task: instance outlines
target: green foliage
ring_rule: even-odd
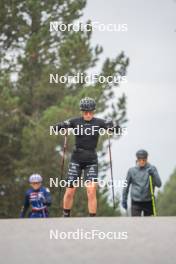
[[[120,124],[126,122],[126,96],[119,94],[119,98],[109,104],[109,100],[116,98],[118,85],[114,83],[110,84],[95,83],[90,85],[82,84],[49,84],[49,73],[68,76],[80,73],[87,75],[93,67],[97,65],[100,56],[103,50],[100,46],[91,47],[91,32],[64,32],[50,33],[49,28],[50,21],[58,21],[62,24],[73,23],[79,19],[86,4],[86,0],[70,0],[66,1],[60,0],[41,1],[31,0],[16,0],[12,2],[2,0],[0,4],[0,65],[1,69],[0,84],[0,119],[1,123],[0,132],[0,173],[1,217],[18,217],[23,198],[23,194],[27,187],[27,177],[34,172],[41,173],[44,177],[45,185],[49,186],[49,177],[60,177],[60,168],[61,152],[56,152],[56,147],[62,147],[63,141],[62,136],[49,136],[49,126],[57,122],[79,114],[78,104],[80,99],[85,96],[92,96],[98,101],[97,113],[102,113],[107,109],[105,117],[112,117]],[[126,73],[129,61],[122,51],[116,58],[112,59],[107,58],[103,64],[99,75],[120,77]],[[119,214],[118,207],[115,213],[110,205],[106,190],[105,193],[98,192],[100,207],[99,215],[110,215]],[[87,215],[87,208],[86,199],[81,199],[82,205],[78,196],[85,197],[84,191],[79,190],[75,201],[74,214]],[[52,190],[53,202],[51,210],[51,216],[58,216],[58,190]],[[99,150],[103,151],[100,163],[105,176],[107,166],[103,157],[104,148],[103,143],[105,139],[101,139]],[[70,137],[66,160],[65,173],[73,144],[73,137]],[[14,80],[14,74],[18,77]]]
[[[158,194],[157,198],[158,212],[160,216],[176,216],[176,170],[174,170],[174,171],[165,185],[163,191],[160,191]]]

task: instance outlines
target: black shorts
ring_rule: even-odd
[[[84,180],[87,182],[91,181],[92,182],[98,182],[98,162],[91,163],[89,162],[79,162],[79,163],[74,161],[70,161],[68,171],[67,180],[67,187],[71,187],[70,188],[74,187],[74,183],[76,183],[79,179],[81,176],[82,172],[84,172]]]

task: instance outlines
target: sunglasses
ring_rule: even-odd
[[[84,115],[92,115],[94,113],[90,111],[86,111],[85,110]]]

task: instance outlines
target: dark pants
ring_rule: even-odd
[[[30,212],[28,216],[30,218],[48,218],[49,217],[48,212],[49,211],[43,210],[42,211],[36,212]]]
[[[141,202],[137,202],[132,200],[131,212],[132,216],[141,216],[142,212],[144,212],[144,216],[149,216],[153,215],[153,212],[152,201]]]

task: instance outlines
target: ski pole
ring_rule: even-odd
[[[42,201],[38,199],[40,198],[37,196],[37,200],[39,208],[41,205],[41,207],[44,207],[44,205]],[[45,213],[45,209],[43,208],[42,211],[43,217],[45,218],[46,217]]]
[[[110,166],[111,174],[112,188],[112,192],[113,204],[114,210],[115,208],[115,201],[114,186],[113,174],[112,163],[112,159],[111,150],[111,146],[110,135],[108,135],[108,144],[109,152]]]
[[[42,209],[43,216],[45,219],[46,215],[45,212],[45,208]],[[44,207],[43,203],[42,202],[42,207]]]
[[[43,216],[45,219],[46,216],[45,212],[45,208],[42,209]],[[41,206],[44,207],[44,204],[45,203],[41,202]]]
[[[43,202],[40,201],[38,195],[37,198],[37,203],[39,208],[43,207],[44,207],[44,206]],[[45,209],[43,208],[42,211],[43,217],[45,218],[46,217],[45,213]]]
[[[61,173],[59,187],[59,207],[61,202],[60,199],[61,201],[61,195],[62,191],[61,186],[61,182],[63,178],[64,170],[65,156],[67,145],[67,132],[64,137],[63,151],[61,163]]]
[[[157,216],[156,209],[155,201],[154,192],[153,186],[152,177],[150,174],[149,176],[150,188],[152,200],[153,214],[155,216]]]

